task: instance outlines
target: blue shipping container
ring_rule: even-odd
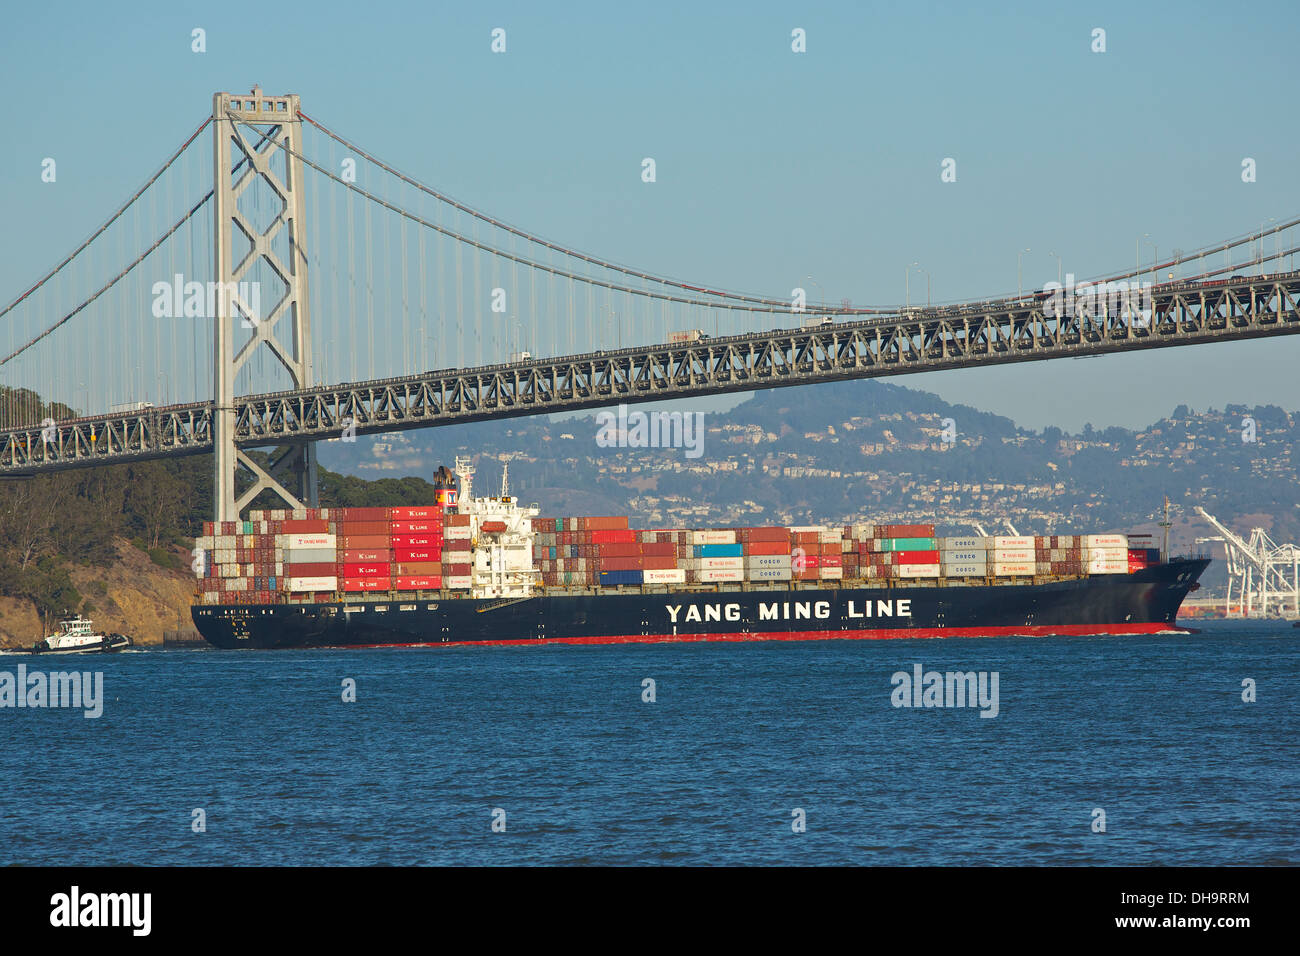
[[[743,544],[713,544],[695,545],[694,552],[696,557],[743,557]]]
[[[643,572],[639,570],[619,570],[615,571],[600,571],[599,580],[600,586],[605,587],[628,585],[639,585],[643,583]]]

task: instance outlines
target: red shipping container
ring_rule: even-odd
[[[394,562],[427,561],[432,561],[436,562],[441,560],[441,550],[428,548],[393,548],[392,553]]]
[[[414,534],[394,534],[391,539],[392,548],[429,547],[440,547],[445,542],[441,535],[426,532]],[[469,540],[465,538],[465,544],[469,546]]]
[[[442,509],[436,506],[401,506],[389,508],[391,520],[407,520],[436,518],[442,520]]]
[[[675,557],[677,548],[676,543],[665,541],[663,542],[649,542],[641,544],[642,550],[642,554],[648,556],[670,556]]]
[[[443,574],[447,577],[468,576],[471,572],[471,566],[469,563],[457,564],[451,564],[443,563]]]
[[[843,560],[841,555],[837,554],[833,555],[821,555],[818,559],[819,567],[824,568],[843,567]]]
[[[448,539],[432,546],[439,547],[442,551],[463,552],[469,552],[471,549],[471,543],[469,539]],[[409,547],[412,545],[400,545],[403,547]]]
[[[337,547],[342,550],[371,549],[386,550],[392,546],[390,538],[386,535],[342,535],[337,538]]]
[[[385,521],[362,521],[346,520],[340,524],[340,532],[345,535],[387,535],[389,531],[389,523]]]
[[[893,563],[898,565],[911,564],[917,565],[922,564],[940,564],[940,551],[902,551],[893,553],[895,559]]]
[[[441,562],[407,562],[392,565],[392,572],[394,577],[440,575],[442,570]]]
[[[791,545],[788,539],[783,540],[751,540],[746,549],[747,554],[756,556],[785,555],[791,553]]]
[[[342,563],[342,576],[352,578],[390,576],[390,564],[374,562],[370,563]]]
[[[375,562],[386,563],[393,560],[393,552],[389,549],[345,549],[338,552],[337,559],[340,563],[365,562]]]
[[[426,520],[394,520],[389,523],[391,532],[395,533],[433,532],[442,533],[443,525],[441,521]]]
[[[423,590],[440,589],[442,585],[442,576],[398,576],[395,580],[395,590]]]
[[[310,562],[308,563],[292,563],[284,565],[284,577],[331,577],[336,576],[336,564],[327,562]]]
[[[591,541],[596,544],[619,543],[628,543],[637,541],[637,532],[633,530],[616,529],[598,530],[591,531]]]
[[[346,591],[387,591],[391,585],[388,577],[363,577],[361,578],[344,578],[341,582],[341,590]]]
[[[387,521],[389,517],[389,509],[385,507],[350,507],[340,509],[342,521],[346,522],[361,521]],[[335,517],[340,517],[336,511],[332,511]]]
[[[599,545],[598,549],[601,557],[639,557],[643,552],[644,545],[638,542],[608,543]]]
[[[767,527],[747,529],[747,538],[750,543],[763,542],[789,542],[791,533],[787,528]],[[770,553],[783,553],[781,552],[766,552]]]
[[[312,533],[328,533],[330,530],[328,521],[320,519],[290,519],[279,523],[281,532],[287,534]]]
[[[643,558],[638,557],[604,557],[600,559],[599,570],[606,571],[618,571],[639,570],[643,569]]]
[[[467,514],[447,514],[445,517],[445,525],[452,527],[469,527],[471,524],[471,517]]]
[[[935,537],[935,525],[909,524],[889,524],[876,527],[884,532],[879,537],[886,538],[907,538],[912,537],[931,538]]]
[[[678,568],[676,555],[671,555],[659,556],[653,555],[643,557],[643,568],[646,570],[669,570]]]

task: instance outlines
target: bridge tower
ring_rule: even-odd
[[[214,520],[233,522],[262,490],[269,488],[294,508],[317,504],[317,467],[314,443],[293,444],[265,469],[235,446],[234,390],[237,373],[261,347],[287,370],[295,389],[314,385],[311,350],[303,163],[282,146],[302,155],[302,126],[297,95],[269,96],[255,86],[250,94],[215,93],[213,99],[214,189],[214,306]],[[248,281],[261,261],[284,285],[284,294],[260,315],[262,294],[248,295]],[[255,187],[280,207],[272,218],[254,216],[250,206]],[[236,475],[242,467],[252,474],[254,482],[236,499]],[[236,326],[251,332],[236,354],[234,350]],[[285,333],[283,340],[275,334],[278,325]]]

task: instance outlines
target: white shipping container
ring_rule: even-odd
[[[1103,555],[1096,555],[1085,560],[1083,567],[1090,574],[1109,574],[1113,573],[1128,574],[1128,569],[1127,555],[1122,558]]]
[[[790,569],[792,560],[791,555],[756,555],[745,558],[746,567],[750,569]]]
[[[969,537],[945,537],[939,539],[940,549],[944,551],[988,551],[988,539],[977,536]]]
[[[1035,547],[1035,540],[1033,536],[997,536],[992,538],[992,548],[997,549],[1028,549],[1032,551]]]
[[[445,577],[443,580],[444,587],[448,589],[469,589],[472,585],[472,578],[469,576],[455,576],[453,577]]]
[[[903,578],[939,578],[940,564],[904,564],[893,567],[896,575]]]
[[[996,548],[990,554],[990,558],[995,562],[1011,563],[1018,562],[1034,562],[1036,558],[1035,550],[1032,546],[1028,548]]]
[[[799,533],[810,533],[814,532],[819,533],[827,531],[826,526],[819,525],[817,526],[792,526],[788,528],[789,531]]]
[[[735,531],[717,531],[696,531],[692,532],[692,543],[696,545],[707,544],[736,544]]]
[[[988,558],[988,552],[983,549],[943,549],[941,553],[941,563],[975,563],[984,564]]]
[[[1127,555],[1128,549],[1121,547],[1098,547],[1094,548],[1086,548],[1082,549],[1082,556],[1085,561],[1095,557],[1123,559],[1127,561]]]
[[[703,557],[697,559],[700,570],[743,570],[745,560],[741,557]]]
[[[472,538],[472,529],[467,526],[446,526],[444,529],[444,538],[448,540],[464,540]]]
[[[1036,563],[1032,560],[1026,561],[994,561],[992,565],[992,573],[996,576],[1033,576],[1036,572]]]
[[[1120,548],[1128,550],[1128,536],[1121,534],[1094,534],[1082,536],[1082,545],[1085,549],[1104,548]]]
[[[984,577],[988,567],[986,562],[958,562],[956,563],[946,563],[941,565],[943,576],[948,577]]]
[[[278,556],[282,558],[282,563],[318,563],[335,562],[337,553],[335,549],[329,548],[315,548],[311,549],[286,549]]]
[[[715,569],[711,570],[702,570],[698,572],[698,580],[701,582],[739,582],[743,581],[744,577],[743,571],[739,569]]]
[[[338,577],[329,577],[319,576],[317,577],[291,577],[287,579],[286,589],[291,592],[332,592],[338,589]]]
[[[783,568],[754,568],[749,570],[747,574],[748,579],[752,581],[788,581],[792,580],[792,570],[788,567]]]
[[[839,580],[843,578],[843,567],[824,567],[818,569],[818,577],[822,580]]]
[[[219,549],[234,549],[236,546],[236,536],[232,535],[219,535],[216,539],[216,547]]]
[[[840,542],[842,537],[842,530],[836,530],[834,531],[824,531],[819,533],[819,542],[823,544],[830,544]]]
[[[644,584],[685,584],[686,572],[682,569],[658,569],[656,570],[644,570],[643,575]]]
[[[336,536],[331,533],[302,533],[276,535],[276,546],[286,549],[305,549],[336,548]]]

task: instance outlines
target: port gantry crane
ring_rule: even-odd
[[[1198,542],[1221,541],[1225,546],[1229,579],[1225,611],[1231,615],[1235,595],[1243,617],[1267,617],[1270,613],[1295,617],[1300,613],[1300,548],[1293,544],[1277,545],[1262,528],[1253,528],[1247,541],[1233,532],[1198,505],[1194,511],[1218,532],[1217,537],[1197,538]]]

